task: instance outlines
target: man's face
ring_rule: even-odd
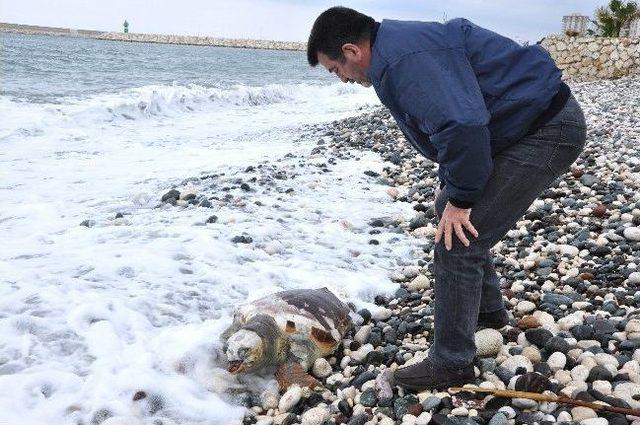
[[[318,62],[329,71],[337,76],[343,83],[351,83],[355,82],[365,87],[370,87],[371,83],[367,72],[369,67],[370,55],[358,46],[351,44],[346,44],[343,48],[344,61],[334,60],[330,58],[322,52],[318,52]]]

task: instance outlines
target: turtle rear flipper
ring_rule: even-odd
[[[312,389],[318,387],[322,387],[322,384],[316,379],[305,371],[305,370],[298,362],[290,361],[280,365],[276,372],[276,379],[279,385],[280,391],[286,391],[291,385],[296,384],[302,387],[308,387]]]

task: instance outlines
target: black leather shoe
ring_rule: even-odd
[[[462,369],[452,370],[446,369],[437,366],[428,358],[421,362],[410,366],[397,369],[394,374],[394,384],[413,391],[436,390],[442,390],[452,386],[461,386],[467,383],[475,383],[475,376],[472,364]]]
[[[506,309],[502,309],[495,312],[484,313],[480,313],[478,317],[478,327],[483,328],[487,328],[500,329],[505,326],[509,324],[509,317],[507,313]]]

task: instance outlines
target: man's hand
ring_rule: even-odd
[[[447,202],[441,218],[439,222],[434,242],[439,243],[444,233],[444,243],[447,250],[451,250],[452,246],[452,235],[454,231],[460,241],[467,247],[468,247],[470,243],[463,230],[467,229],[474,237],[478,238],[478,233],[470,221],[471,209],[464,209],[458,208]]]

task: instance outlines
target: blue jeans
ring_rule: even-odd
[[[577,101],[571,96],[562,110],[543,127],[533,134],[526,136],[515,144],[494,156],[494,169],[480,199],[472,209],[470,220],[480,235],[475,239],[467,233],[471,245],[466,247],[453,235],[453,248],[447,252],[442,241],[434,247],[435,300],[434,340],[429,352],[429,358],[436,364],[452,369],[462,368],[472,363],[476,350],[474,338],[479,312],[494,312],[504,308],[499,282],[493,263],[493,257],[490,250],[525,213],[534,200],[560,176],[566,172],[583,149],[586,138],[586,125],[583,113]],[[436,214],[440,217],[448,200],[446,185],[435,201]]]

